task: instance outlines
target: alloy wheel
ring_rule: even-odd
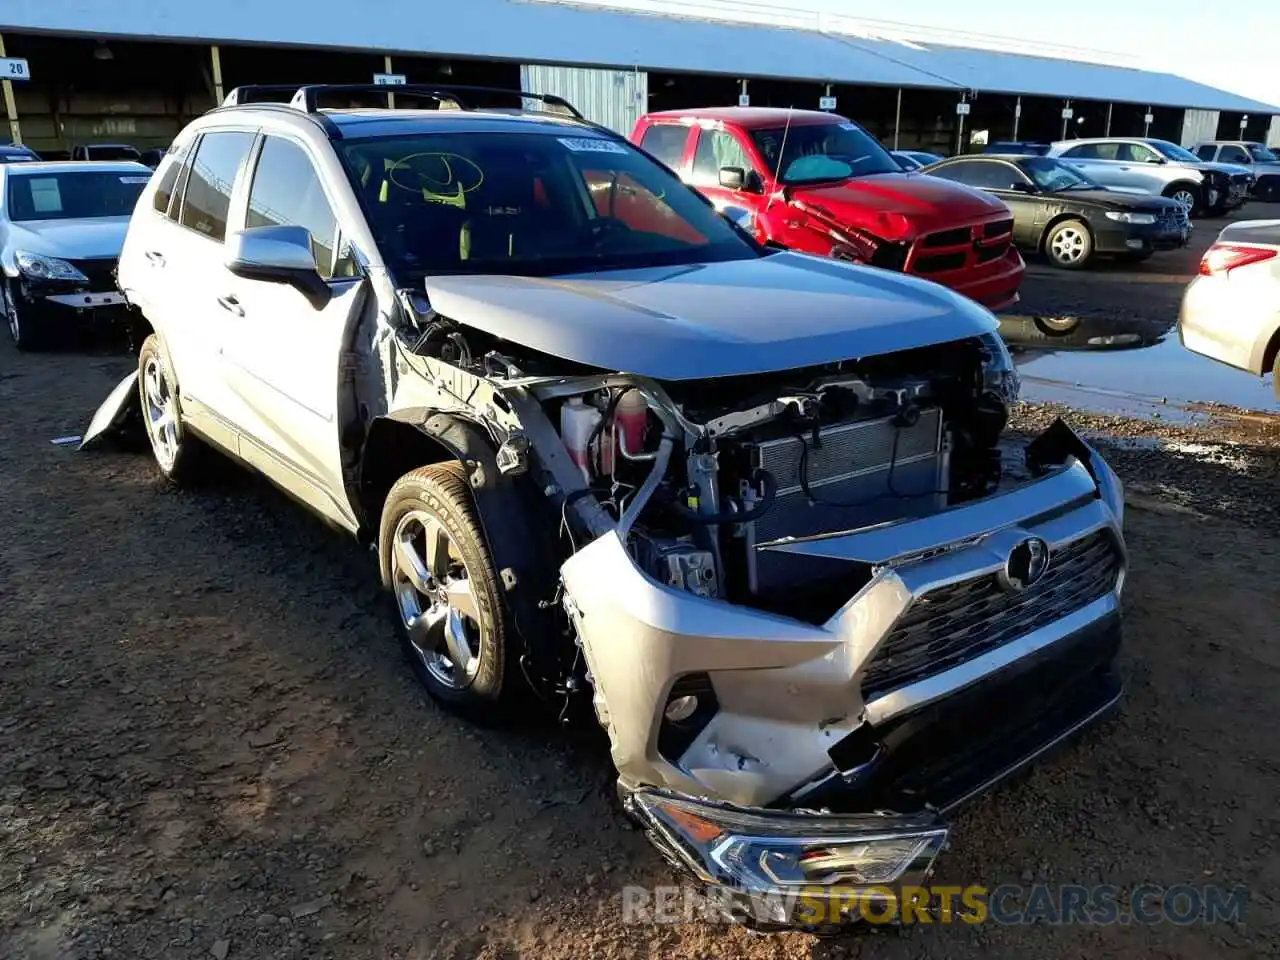
[[[392,538],[390,564],[393,588],[400,614],[414,651],[432,677],[443,685],[455,689],[464,689],[471,685],[480,669],[479,652],[482,626],[470,579],[460,553],[439,519],[423,510],[410,510],[398,523]]]
[[[20,343],[22,334],[20,320],[15,303],[6,285],[0,285],[0,306],[3,306],[9,331],[15,344]]]
[[[1181,189],[1172,194],[1171,198],[1181,206],[1187,213],[1190,216],[1196,204],[1196,197],[1193,192],[1187,189]]]
[[[1082,230],[1073,226],[1067,226],[1060,229],[1053,237],[1050,248],[1052,256],[1060,263],[1071,264],[1077,264],[1085,257],[1088,247],[1088,242]]]
[[[149,356],[144,364],[142,376],[147,432],[158,464],[166,472],[172,470],[177,458],[180,442],[176,403],[172,387],[158,356]]]

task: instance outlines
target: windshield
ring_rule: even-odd
[[[1170,159],[1198,163],[1203,161],[1190,151],[1172,142],[1156,139],[1145,141]]]
[[[781,184],[797,184],[838,181],[864,175],[902,172],[902,168],[877,140],[853,122],[842,122],[796,125],[750,131],[751,137],[770,171],[778,171]]]
[[[1055,159],[1046,157],[1030,157],[1020,161],[1020,166],[1033,180],[1040,190],[1047,192],[1081,189],[1101,189],[1100,185],[1074,168]]]
[[[700,263],[759,257],[761,252],[674,175],[627,144],[595,136],[558,136],[545,133],[467,132],[342,141],[337,144],[382,255],[402,283],[434,274],[508,274],[536,276],[601,270]]]
[[[1280,156],[1260,144],[1248,144],[1247,147],[1249,153],[1255,162],[1280,162]]]
[[[89,145],[87,149],[88,159],[105,161],[124,160],[136,160],[140,157],[140,153],[136,148],[126,145]]]
[[[149,172],[60,171],[35,173],[11,173],[8,178],[7,206],[10,220],[17,221],[84,219],[130,216],[139,195],[150,179]]]

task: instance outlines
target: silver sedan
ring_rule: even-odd
[[[1234,222],[1223,229],[1200,263],[1199,273],[1184,293],[1178,324],[1180,340],[1187,349],[1259,376],[1274,373],[1277,396],[1280,400],[1280,219]]]

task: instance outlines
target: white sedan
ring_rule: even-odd
[[[1184,293],[1178,324],[1180,340],[1187,349],[1256,375],[1275,374],[1276,395],[1280,400],[1280,219],[1234,222],[1223,229],[1200,263],[1199,273]]]
[[[75,321],[98,323],[123,311],[125,300],[116,287],[115,270],[134,205],[153,172],[142,164],[130,162],[28,162],[0,165],[0,311],[17,346],[24,350],[55,343]]]

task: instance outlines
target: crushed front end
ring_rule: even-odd
[[[601,507],[599,532],[562,564],[563,604],[583,657],[598,719],[608,732],[625,804],[668,858],[701,882],[751,898],[890,889],[921,883],[946,839],[946,813],[1110,712],[1122,693],[1111,667],[1120,642],[1119,610],[1126,565],[1121,484],[1100,457],[1060,422],[1028,446],[1021,477],[1001,457],[998,441],[1017,382],[1002,343],[990,336],[882,358],[849,373],[757,378],[748,397],[742,384],[604,386],[601,417],[577,432],[586,442],[571,459],[585,483],[565,498],[565,521],[587,500]],[[603,457],[597,446],[624,405],[617,389],[643,394],[654,421],[645,436],[621,428]],[[588,495],[602,483],[601,468],[609,470],[609,500]],[[574,397],[571,420],[592,402]],[[550,393],[561,396],[575,388],[561,381]]]
[[[8,296],[12,301],[4,305],[6,310],[16,310],[24,323],[38,332],[47,333],[57,330],[88,330],[126,324],[128,317],[127,301],[117,286],[115,274],[117,257],[107,257],[71,260],[18,252],[15,257],[13,274],[8,280]]]

